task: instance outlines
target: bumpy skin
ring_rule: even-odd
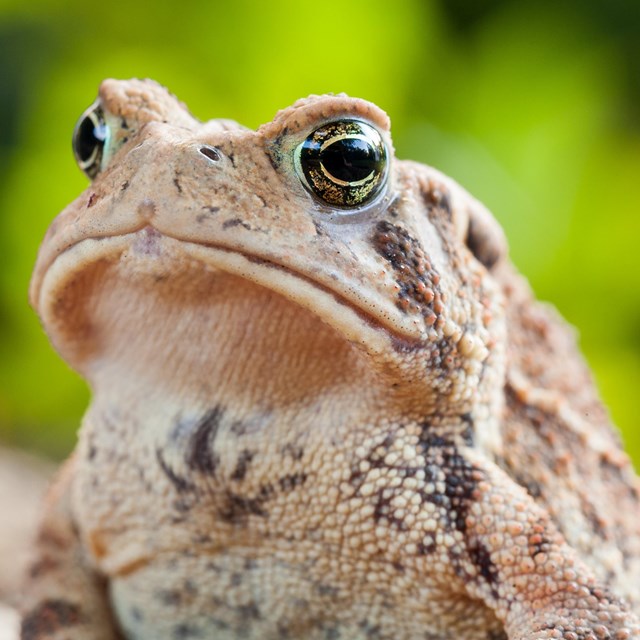
[[[149,81],[105,81],[99,96],[113,134],[101,170],[90,187],[55,219],[42,245],[32,284],[31,298],[55,347],[89,382],[94,392],[75,453],[49,497],[24,601],[22,640],[233,638],[378,639],[640,639],[640,527],[638,482],[601,405],[571,332],[552,310],[536,302],[507,259],[502,233],[488,212],[457,185],[429,167],[393,159],[386,116],[372,104],[343,96],[310,97],[279,113],[273,121],[252,132],[228,121],[197,122],[166,90]],[[336,211],[316,200],[302,184],[294,166],[294,150],[317,126],[344,117],[365,120],[381,132],[391,153],[388,186],[379,199],[361,210]]]

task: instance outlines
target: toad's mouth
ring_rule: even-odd
[[[42,317],[48,294],[45,289],[59,279],[65,280],[69,272],[80,270],[92,261],[120,255],[137,256],[155,263],[157,269],[161,267],[172,242],[181,247],[185,259],[193,258],[205,267],[210,266],[239,276],[271,289],[314,312],[330,324],[343,331],[348,339],[360,342],[363,327],[383,333],[399,349],[412,349],[425,341],[425,326],[420,317],[401,311],[393,300],[399,286],[394,283],[372,286],[372,281],[379,281],[380,267],[375,267],[372,274],[370,264],[357,277],[352,264],[346,272],[326,269],[322,259],[317,265],[307,264],[290,252],[283,260],[267,252],[199,239],[178,237],[164,229],[160,230],[148,222],[136,228],[130,228],[121,233],[98,234],[82,238],[56,239],[51,248],[40,253],[32,281],[30,295],[32,304]],[[177,247],[171,247],[171,259],[181,261]],[[355,336],[349,328],[357,328]],[[63,262],[62,268],[58,268],[57,262]]]
[[[109,337],[119,330],[134,340],[150,328],[142,329],[152,320],[155,328],[178,317],[183,324],[189,322],[187,309],[197,307],[201,333],[206,335],[212,325],[221,322],[212,316],[203,320],[201,307],[211,304],[212,297],[223,296],[218,283],[225,279],[225,295],[229,296],[230,277],[238,294],[242,289],[251,300],[244,311],[259,317],[268,331],[286,331],[288,327],[275,317],[265,317],[265,309],[259,310],[259,304],[270,305],[269,296],[277,296],[283,302],[278,308],[297,308],[309,327],[317,320],[332,328],[343,340],[378,358],[389,353],[414,349],[421,343],[416,335],[398,330],[382,311],[374,312],[337,288],[333,289],[308,275],[271,260],[214,244],[176,239],[148,225],[136,231],[105,237],[84,239],[68,247],[52,260],[39,280],[32,284],[32,300],[54,345],[72,365],[82,371],[86,360],[94,360],[108,351]],[[155,339],[180,340],[180,329],[174,327],[173,332]],[[129,317],[122,327],[118,318]],[[192,326],[186,334],[193,337],[194,330]],[[136,325],[135,336],[131,334],[132,324]],[[219,312],[222,297],[216,301]]]

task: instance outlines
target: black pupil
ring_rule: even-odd
[[[367,177],[377,168],[381,167],[381,156],[379,151],[366,141],[359,138],[342,138],[331,144],[322,151],[320,159],[326,171],[335,178],[348,183],[357,182]]]
[[[104,124],[101,118],[95,116],[87,115],[82,121],[78,129],[75,141],[75,148],[78,158],[83,161],[89,161],[97,146],[101,147],[105,143],[106,133]]]

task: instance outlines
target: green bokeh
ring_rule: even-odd
[[[29,276],[40,239],[53,216],[87,185],[70,154],[70,133],[80,112],[91,102],[102,77],[152,77],[171,88],[201,118],[230,117],[252,127],[271,119],[276,110],[309,93],[344,92],[370,99],[389,111],[398,156],[431,163],[458,180],[495,212],[510,237],[513,259],[530,279],[540,298],[551,300],[580,331],[582,344],[606,399],[636,461],[640,463],[640,441],[634,396],[640,386],[640,183],[639,74],[640,10],[635,2],[547,2],[375,0],[348,3],[329,0],[320,3],[189,0],[157,3],[0,0],[0,169],[0,439],[61,456],[70,449],[88,395],[82,381],[55,356],[26,301]]]

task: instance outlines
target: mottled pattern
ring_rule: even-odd
[[[30,296],[55,347],[90,383],[95,394],[82,425],[77,450],[49,495],[24,596],[23,640],[303,639],[308,640],[625,640],[640,637],[640,500],[637,479],[602,406],[569,329],[553,311],[537,302],[508,261],[504,234],[486,209],[450,180],[429,167],[393,158],[387,117],[373,104],[343,96],[314,96],[296,103],[254,132],[222,119],[199,124],[166,90],[149,81],[104,82],[99,101],[111,133],[92,185],[54,220],[41,247]],[[357,119],[376,129],[385,147],[379,192],[363,205],[332,210],[301,176],[295,151],[316,130]],[[352,172],[333,152],[347,146],[337,141],[329,162],[340,175]]]
[[[23,618],[21,629],[21,638],[28,640],[36,640],[44,638],[52,637],[60,631],[65,631],[70,627],[77,625],[80,620],[80,607],[67,601],[61,600],[45,600]]]
[[[443,294],[439,287],[440,277],[428,260],[419,242],[404,229],[385,221],[379,221],[376,226],[376,232],[373,237],[373,245],[377,252],[387,260],[393,268],[398,286],[397,305],[403,312],[422,314],[427,325],[435,325],[440,317],[440,325],[443,324],[441,317],[444,306]]]

